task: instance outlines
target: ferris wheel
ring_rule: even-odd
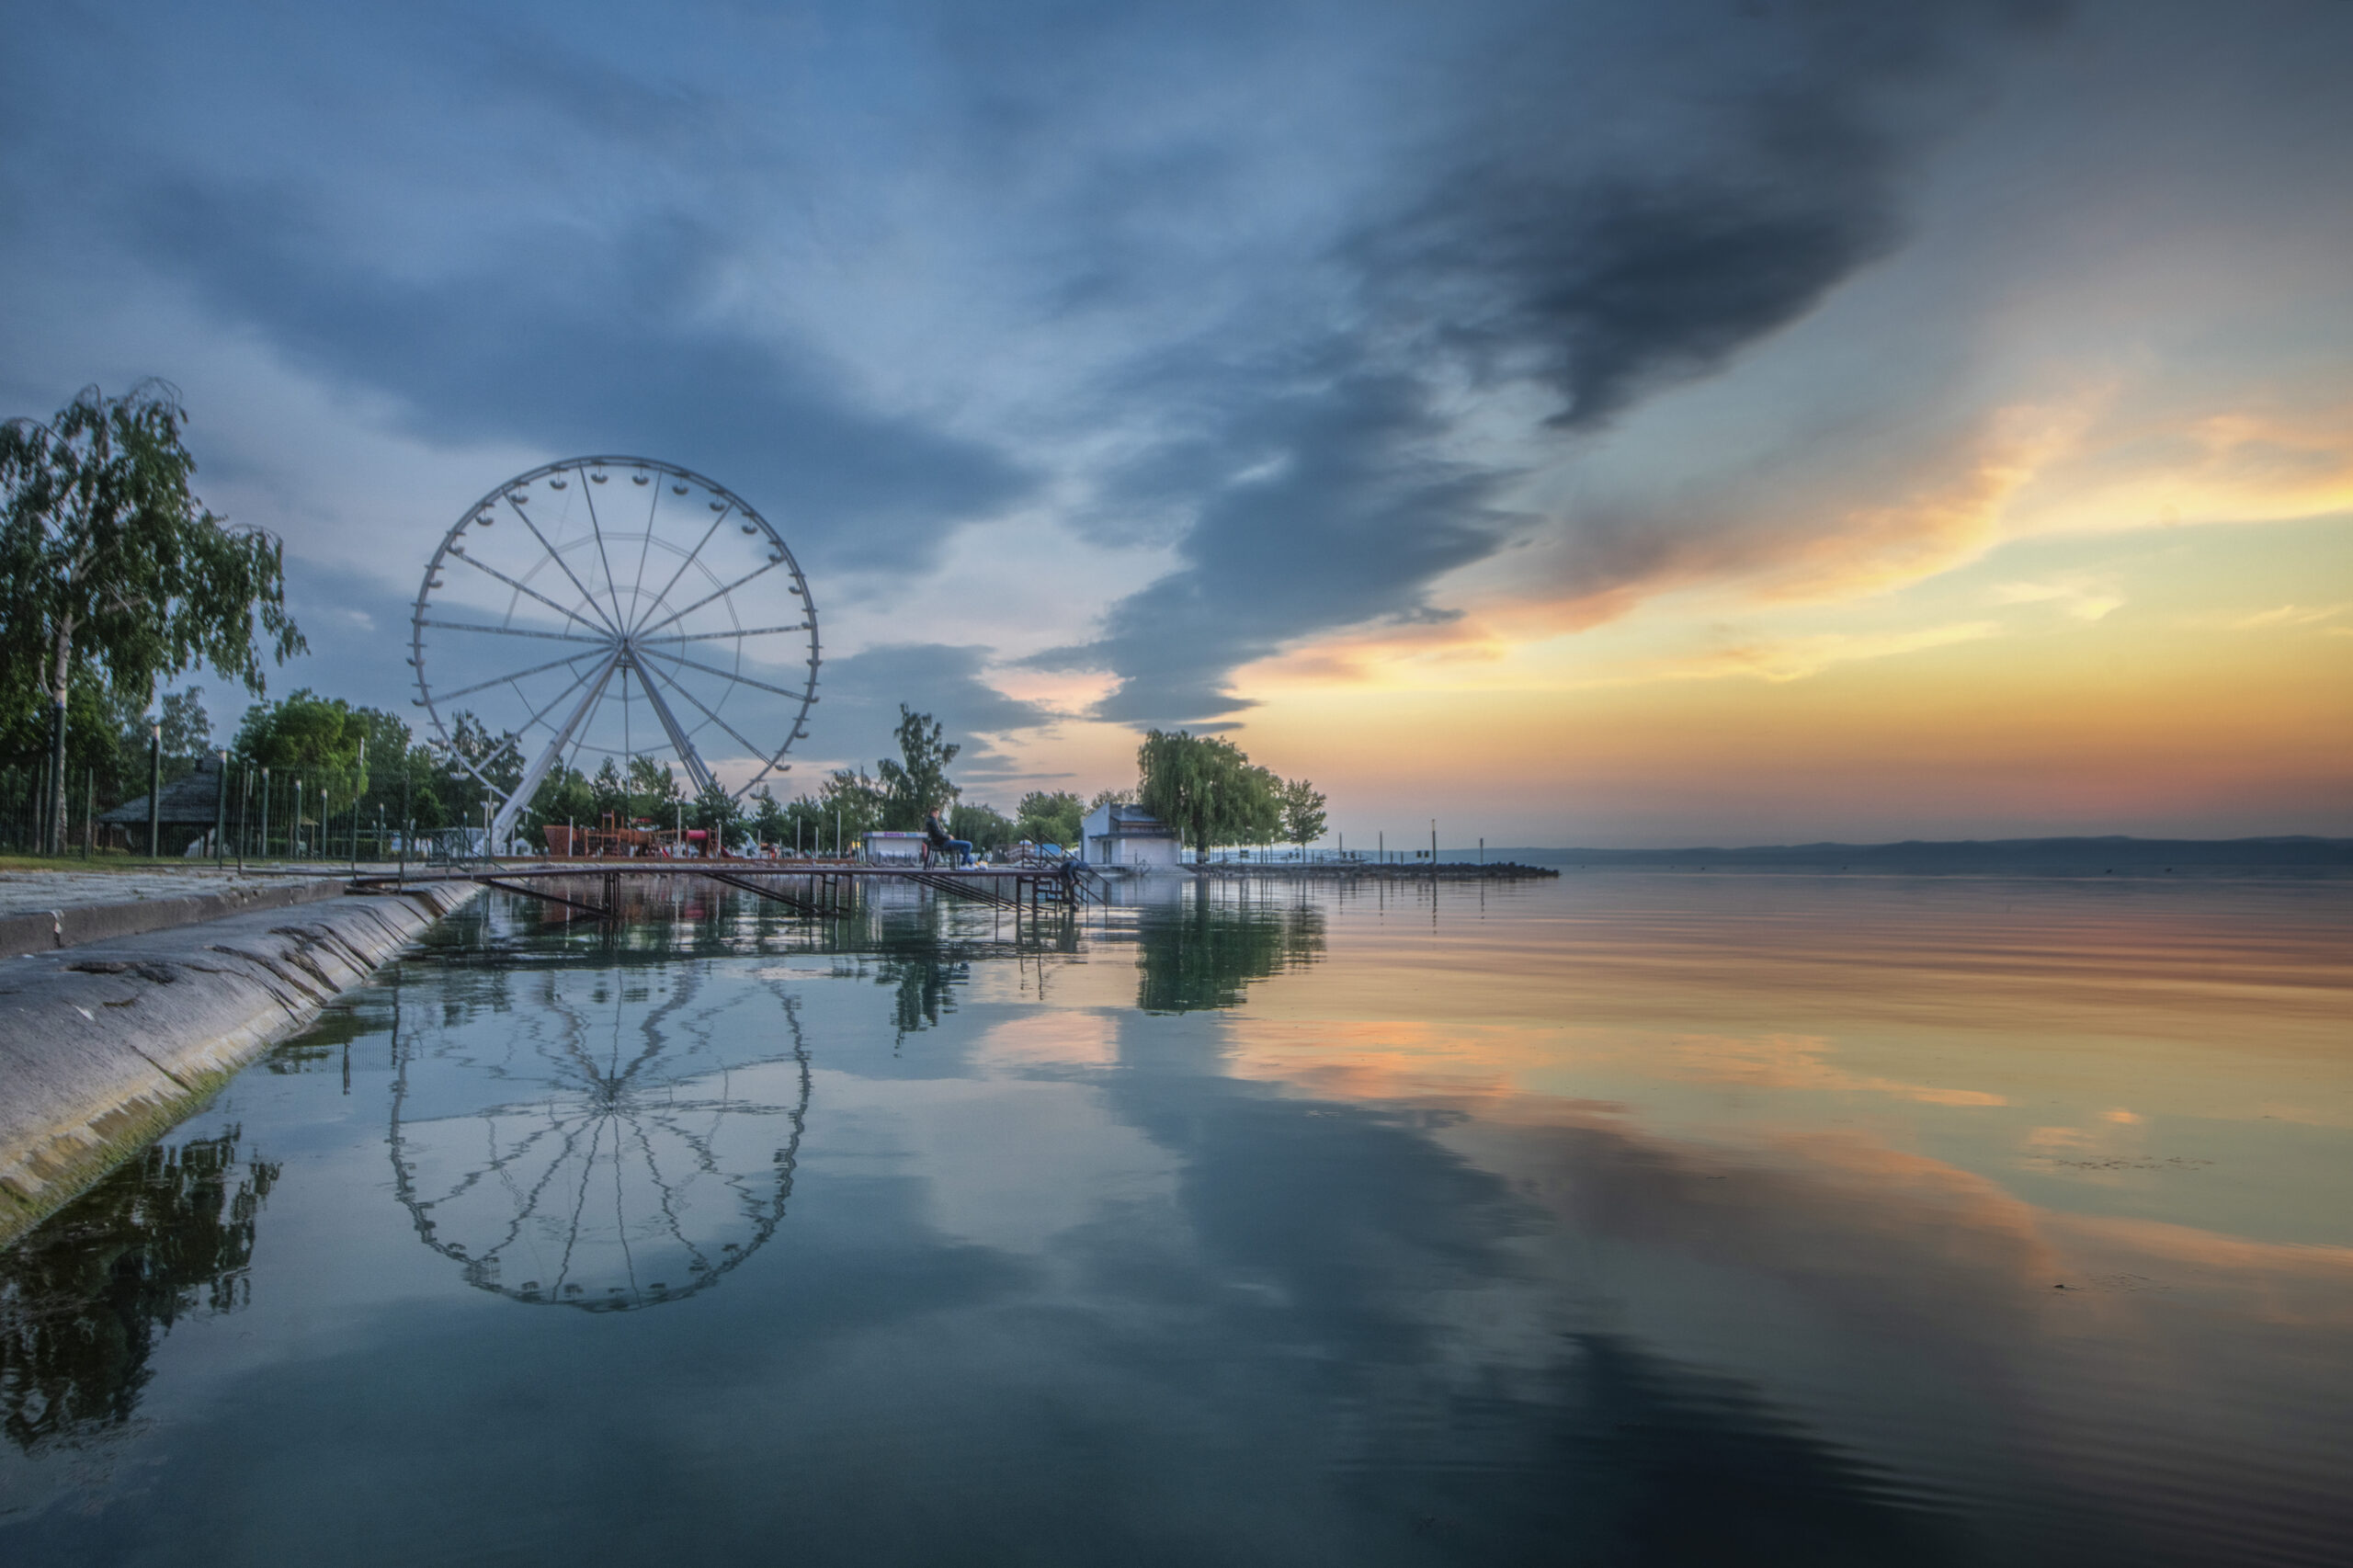
[[[675,759],[695,793],[719,783],[705,753],[747,777],[729,793],[738,799],[779,770],[793,742],[805,738],[821,660],[817,619],[807,580],[780,534],[743,498],[694,472],[649,459],[608,456],[569,459],[533,469],[489,491],[451,527],[430,560],[411,616],[417,706],[497,802],[490,841],[499,843],[553,767],[596,770],[609,759],[625,773],[633,758]],[[508,789],[482,744],[460,744],[461,715],[475,721],[489,742],[513,735],[525,760],[520,780]]]

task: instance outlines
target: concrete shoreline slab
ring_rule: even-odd
[[[57,907],[0,914],[0,959],[56,950],[221,919],[244,913],[283,908],[339,896],[345,892],[347,878],[328,877],[244,882],[181,894],[126,901],[74,903],[59,898]]]
[[[329,1000],[358,983],[479,890],[466,884],[441,884],[376,895],[343,895],[333,883],[301,908],[270,907],[0,961],[0,1246],[10,1243],[148,1141],[197,1109],[233,1074],[273,1044],[307,1026]]]

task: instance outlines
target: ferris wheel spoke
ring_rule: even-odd
[[[642,589],[647,568],[655,519],[659,512],[662,495],[662,484],[656,482],[650,486],[649,506],[641,541],[640,562],[632,584],[632,600],[628,616],[634,619],[642,600]]]
[[[799,699],[806,696],[806,690],[795,691],[758,680],[754,677],[726,671],[688,659],[679,654],[651,649],[642,649],[641,652],[674,664],[680,665],[727,680],[751,686],[786,698]]]
[[[590,620],[519,581],[476,559],[470,553],[453,551],[459,559],[564,616],[569,619],[592,631],[604,631],[609,638],[612,631]],[[587,607],[593,610],[597,608],[591,598]]]
[[[626,621],[619,606],[617,589],[607,548],[590,487],[584,483],[582,498],[588,511],[592,533],[596,537],[601,562],[604,566],[608,598],[612,607],[616,630]]]
[[[573,642],[608,648],[614,642],[610,636],[585,637],[570,633],[540,631],[521,628],[497,627],[445,620],[432,618],[418,618],[416,625],[496,635]]]
[[[537,527],[523,506],[510,496],[506,497],[508,506],[525,525],[548,556],[554,561],[582,597],[585,603],[593,609],[597,608],[595,596],[580,580],[562,556]],[[619,621],[608,624],[607,630],[618,633]],[[600,620],[604,619],[602,610],[596,611]]]
[[[645,696],[699,791],[711,788],[717,781],[692,744],[690,738],[649,677],[642,680]],[[637,667],[642,677],[651,676],[642,665]]]
[[[699,633],[676,633],[654,638],[639,637],[638,642],[696,642],[761,636],[805,631],[809,629],[808,623],[804,621],[793,624]]]
[[[638,668],[651,680],[657,679],[678,693],[754,756],[766,759],[767,755],[758,744],[745,737],[700,699],[692,690],[674,677],[662,676],[660,672],[641,665]]]
[[[441,700],[450,700],[491,687],[574,664],[583,659],[597,656],[592,653],[585,653],[562,658],[528,669],[498,676],[439,695]]]
[[[653,609],[658,611],[687,569],[697,561],[721,526],[733,512],[732,503],[715,517],[707,532],[697,543],[694,549],[687,554],[654,602]],[[642,631],[647,628],[632,628],[633,631]]]
[[[746,585],[783,563],[783,557],[779,556],[744,576],[658,622],[638,628],[633,635],[640,638],[678,620],[699,609]]]
[[[608,676],[619,660],[618,653],[608,656],[601,668],[583,673],[548,702],[530,713],[517,733],[517,737],[543,722],[545,715],[582,686],[603,676]],[[579,717],[585,717],[585,708],[594,706],[594,698],[601,693],[601,681],[598,689],[584,706],[584,711],[574,722],[576,726]]]
[[[614,672],[621,666],[621,653],[616,649],[594,674],[578,678],[527,722],[526,730],[582,685],[593,680],[594,684],[528,768],[496,812],[491,824],[493,843],[506,832],[571,740],[599,704]]]

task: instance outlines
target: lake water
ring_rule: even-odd
[[[682,894],[612,937],[487,900],[0,1260],[0,1560],[14,1563],[2343,1563],[2353,1548],[2353,896],[2346,885],[1571,875],[1558,882],[1361,892],[1218,885],[1042,926],[912,901],[821,928],[733,895]]]

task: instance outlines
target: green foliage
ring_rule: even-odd
[[[232,745],[233,756],[244,762],[270,768],[274,774],[299,774],[311,785],[347,801],[366,783],[360,759],[362,738],[369,733],[368,724],[345,699],[321,698],[306,687],[279,701],[256,704],[247,709]]]
[[[535,791],[528,808],[530,815],[540,824],[570,824],[584,830],[596,826],[597,808],[595,792],[588,778],[575,769],[559,764],[551,767]]]
[[[877,768],[883,795],[882,825],[892,832],[919,830],[931,812],[945,810],[961,792],[947,777],[946,768],[961,749],[958,744],[945,742],[943,726],[929,715],[913,712],[902,702],[897,733],[900,759],[882,759]]]
[[[1327,826],[1326,797],[1315,790],[1308,779],[1286,781],[1281,787],[1280,804],[1284,837],[1302,848],[1322,836]]]
[[[595,776],[588,782],[593,813],[599,823],[609,812],[626,820],[630,812],[628,786],[614,760],[609,756],[603,760]]]
[[[977,852],[989,852],[1003,848],[1016,839],[1015,823],[990,805],[960,801],[948,812],[947,823],[950,836],[971,843]]]
[[[182,691],[165,695],[160,706],[161,749],[169,767],[175,767],[183,772],[192,768],[197,760],[214,750],[211,722],[202,703],[202,687],[191,687]]]
[[[87,387],[46,424],[20,417],[0,427],[0,687],[12,711],[37,694],[72,717],[77,677],[88,670],[118,695],[144,702],[159,678],[201,663],[260,693],[262,642],[281,661],[307,646],[283,607],[282,551],[277,540],[260,530],[232,528],[201,506],[188,487],[195,465],[179,437],[186,415],[169,386],[151,381],[113,400]],[[52,733],[51,747],[72,743]]]
[[[1066,846],[1075,845],[1081,835],[1081,821],[1086,808],[1076,794],[1067,791],[1031,791],[1023,797],[1017,808],[1014,838],[1037,843],[1051,843]]]
[[[770,789],[763,784],[752,798],[756,803],[748,824],[750,831],[758,841],[766,845],[791,847],[794,836],[792,814],[776,800]]]
[[[1152,730],[1139,747],[1140,799],[1143,807],[1203,854],[1216,845],[1271,842],[1281,830],[1281,783],[1268,769],[1252,764],[1237,745],[1220,737],[1195,737],[1183,731],[1171,733]]]
[[[845,768],[834,772],[820,789],[817,824],[828,849],[833,842],[835,816],[838,812],[841,844],[847,848],[856,844],[865,833],[883,827],[887,797],[883,786],[862,771]]]
[[[671,767],[642,754],[629,757],[627,777],[630,805],[633,814],[655,818],[659,827],[672,825],[676,807],[687,799]]]
[[[688,814],[690,825],[701,828],[712,835],[710,843],[713,852],[722,851],[739,835],[738,824],[742,813],[739,803],[724,787],[715,779],[697,794]]]

